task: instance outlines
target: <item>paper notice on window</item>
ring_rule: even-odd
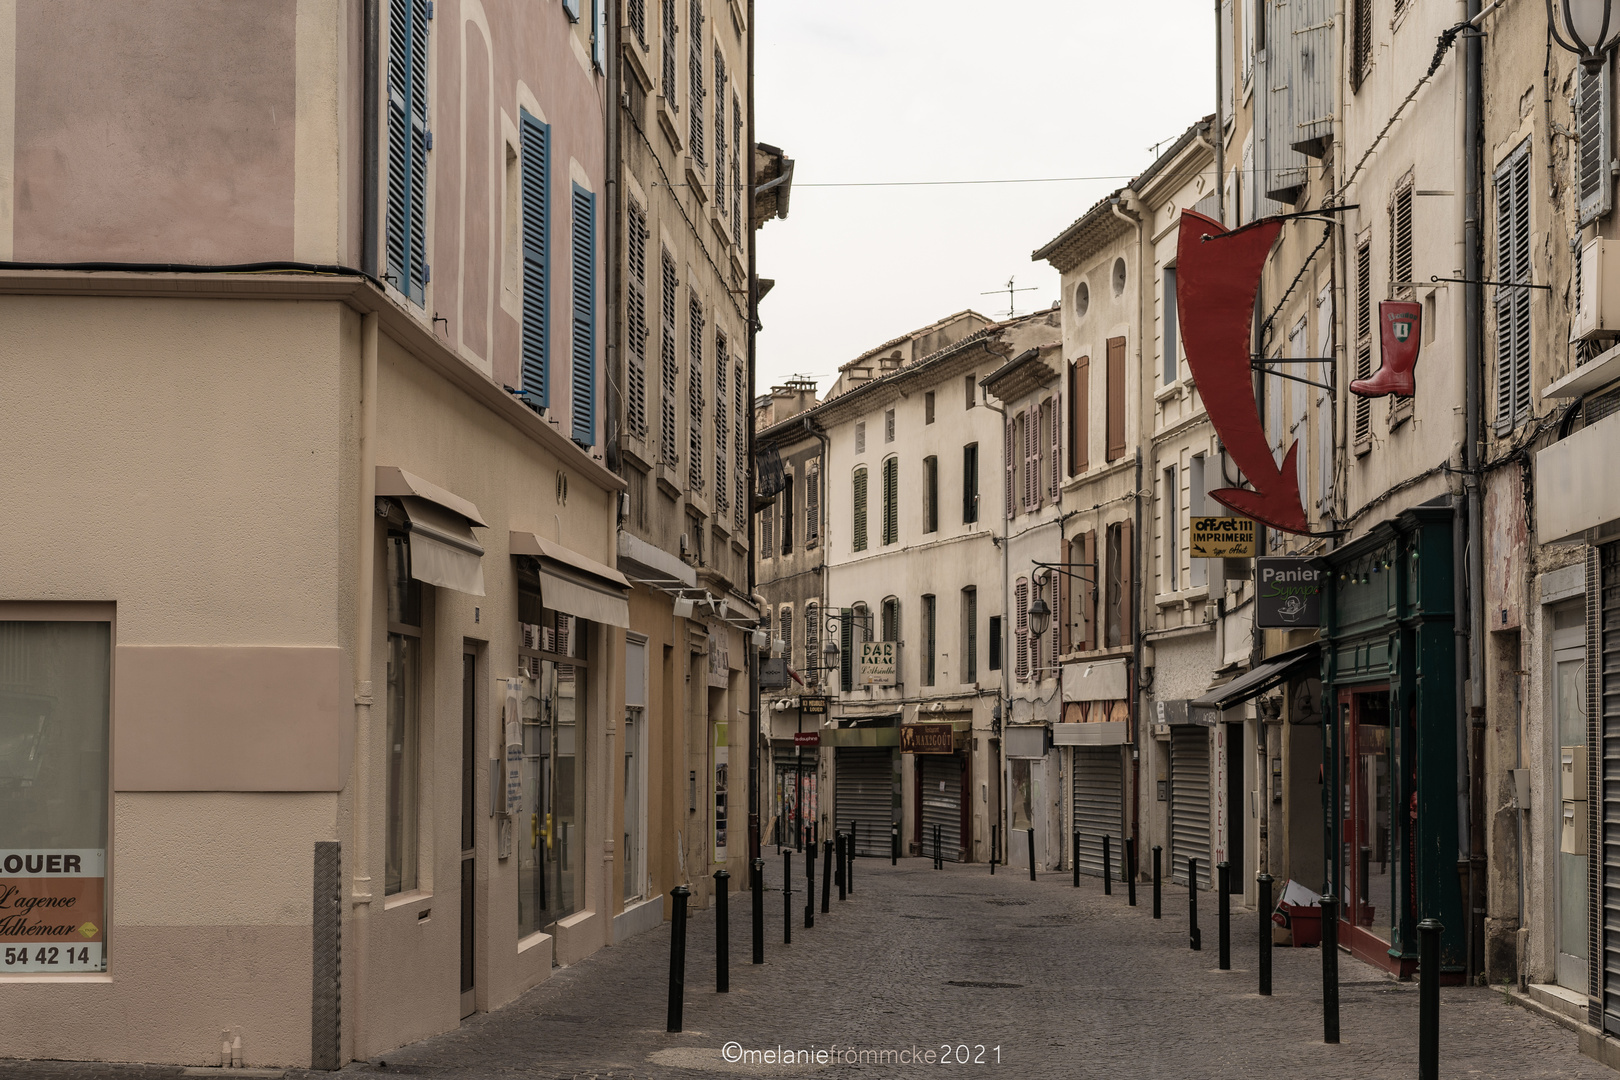
[[[105,851],[101,849],[0,849],[0,973],[49,972],[99,972],[105,970]]]

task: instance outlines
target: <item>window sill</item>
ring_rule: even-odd
[[[1177,381],[1155,392],[1154,397],[1155,402],[1162,404],[1166,402],[1183,396],[1187,391],[1187,380],[1178,379]]]
[[[1368,436],[1355,439],[1353,446],[1353,453],[1358,457],[1363,457],[1370,453],[1371,447],[1371,438]]]
[[[384,905],[384,910],[389,911],[418,902],[431,901],[433,895],[430,891],[416,890],[404,892],[385,898]]]
[[[519,940],[516,952],[520,955],[536,947],[546,945],[553,941],[553,936],[542,931],[538,931]]]

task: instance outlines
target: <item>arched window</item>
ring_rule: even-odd
[[[892,596],[882,601],[881,614],[881,632],[878,640],[896,642],[900,640],[900,603],[897,597]]]

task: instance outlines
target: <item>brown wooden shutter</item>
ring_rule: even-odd
[[[1038,404],[1030,404],[1025,410],[1024,433],[1024,509],[1032,513],[1040,507],[1040,412]]]
[[[1049,495],[1054,506],[1058,501],[1060,493],[1062,474],[1062,426],[1061,411],[1062,395],[1060,391],[1053,396],[1050,411],[1050,446],[1051,458],[1048,472],[1050,479]]]
[[[1107,399],[1106,403],[1107,441],[1106,460],[1111,462],[1124,456],[1126,448],[1125,338],[1112,338],[1107,341]]]
[[[1017,459],[1015,455],[1014,415],[1009,414],[1004,416],[1004,485],[1005,515],[1008,520],[1014,518],[1017,508],[1015,491],[1016,485],[1015,476],[1017,468]]]
[[[1069,444],[1070,450],[1069,475],[1077,476],[1089,467],[1089,357],[1081,357],[1070,369],[1070,391],[1069,395],[1070,425]]]
[[[1082,549],[1081,560],[1089,566],[1084,570],[1089,580],[1083,583],[1082,617],[1082,649],[1090,651],[1097,648],[1097,597],[1100,578],[1097,555],[1097,532],[1091,529],[1083,535],[1081,543]]]
[[[1135,551],[1133,533],[1133,522],[1127,518],[1120,525],[1121,594],[1120,599],[1120,645],[1130,644],[1134,636],[1134,612],[1133,595]]]
[[[1057,573],[1057,583],[1054,617],[1054,625],[1059,627],[1059,654],[1068,653],[1073,647],[1073,638],[1071,622],[1071,574],[1075,572],[1083,572],[1071,566]],[[1069,554],[1074,542],[1065,540],[1060,546],[1059,562],[1070,563],[1078,561]]]

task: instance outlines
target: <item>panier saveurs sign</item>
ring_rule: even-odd
[[[0,973],[104,971],[105,852],[100,849],[26,850],[0,850]]]

